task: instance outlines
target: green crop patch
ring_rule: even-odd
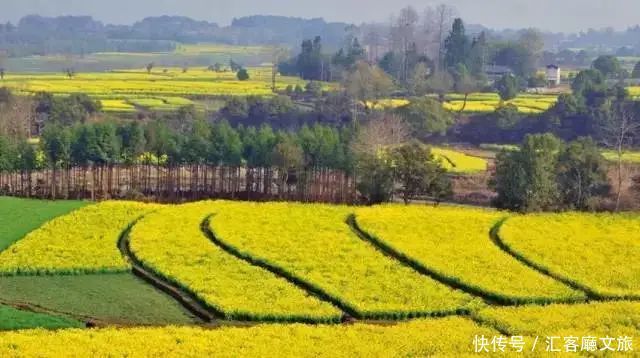
[[[48,221],[56,217],[63,215],[80,208],[88,204],[88,202],[76,201],[50,201],[25,199],[6,197],[0,197],[0,251],[5,249]]]
[[[189,324],[198,321],[170,297],[152,287],[129,273],[116,274],[77,275],[69,276],[26,276],[0,277],[0,299],[6,302],[33,306],[54,312],[58,312],[83,321],[93,320],[105,324],[146,325]]]
[[[0,306],[0,331],[19,330],[37,328],[52,329],[73,328],[77,328],[85,326],[82,322],[70,318],[55,316],[47,314],[32,312],[20,310],[5,306]]]

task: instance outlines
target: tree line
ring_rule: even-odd
[[[48,168],[55,179],[55,172],[75,168],[104,167],[143,164],[172,167],[194,165],[258,168],[278,168],[285,171],[312,171],[320,167],[342,171],[355,179],[363,201],[373,203],[388,201],[396,194],[407,202],[415,198],[445,199],[451,196],[451,183],[440,161],[436,159],[424,145],[411,142],[411,129],[402,118],[393,114],[381,114],[366,121],[338,126],[318,124],[302,125],[296,130],[276,129],[265,123],[259,126],[232,125],[225,119],[211,121],[198,117],[187,109],[152,120],[119,122],[105,120],[93,121],[83,105],[85,97],[54,99],[53,106],[70,107],[83,110],[75,121],[61,113],[74,114],[73,110],[47,109],[49,118],[44,122],[37,145],[21,136],[0,135],[0,171],[27,173]],[[229,115],[242,116],[248,114],[239,109],[258,107],[277,116],[282,105],[276,98],[268,102],[249,99],[239,99],[239,103],[230,102],[223,111]],[[47,103],[48,96],[41,95],[41,103]]]
[[[353,166],[348,145],[351,136],[348,129],[339,129],[323,125],[304,126],[297,132],[274,130],[266,124],[260,127],[233,127],[226,121],[212,123],[197,119],[184,128],[177,130],[165,121],[156,120],[146,123],[135,122],[121,123],[110,122],[78,123],[70,126],[55,122],[47,124],[43,129],[39,145],[34,145],[28,141],[0,136],[0,170],[33,170],[45,167],[55,167],[147,163],[152,164],[200,164],[260,167],[272,166],[306,168],[323,167],[349,171]]]

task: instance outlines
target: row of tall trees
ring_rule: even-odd
[[[358,188],[364,200],[371,204],[389,201],[396,193],[407,203],[414,198],[444,200],[452,195],[451,183],[446,171],[425,146],[416,142],[406,144],[411,132],[402,120],[395,116],[384,116],[368,123],[359,130],[345,128],[341,130],[322,125],[304,126],[297,132],[275,131],[270,126],[233,128],[225,121],[213,123],[197,120],[182,131],[177,131],[164,121],[154,121],[144,124],[137,122],[118,124],[109,122],[93,123],[78,123],[70,127],[60,123],[50,123],[45,127],[39,145],[31,144],[26,141],[12,141],[0,135],[0,170],[26,173],[46,168],[54,172],[73,167],[106,167],[118,164],[149,164],[159,166],[192,165],[213,165],[263,167],[303,170],[317,168],[330,168],[342,170],[356,175]]]
[[[275,131],[270,126],[233,128],[225,121],[213,123],[197,120],[182,131],[177,131],[164,121],[154,121],[144,124],[137,122],[118,124],[109,122],[77,124],[69,126],[57,123],[49,123],[43,131],[39,146],[30,144],[25,141],[14,141],[6,137],[0,137],[0,170],[35,170],[43,167],[58,168],[78,166],[146,163],[153,164],[199,164],[262,167],[308,168],[319,167],[348,170],[353,167],[349,146],[351,135],[348,129],[340,130],[324,125],[304,126],[297,132]]]

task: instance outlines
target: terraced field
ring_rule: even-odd
[[[481,144],[479,148],[491,154],[495,154],[502,151],[515,151],[519,150],[518,145],[500,144]],[[627,150],[622,153],[621,159],[623,163],[634,164],[640,163],[640,151],[636,150]],[[617,152],[607,149],[601,149],[601,153],[606,160],[610,162],[617,162],[618,158]]]
[[[4,197],[0,197],[0,252],[46,222],[56,217],[63,215],[87,205],[89,203],[78,201],[70,201],[52,202]]]
[[[228,319],[272,320],[281,321],[339,321],[341,315],[338,309],[309,295],[284,279],[249,264],[212,244],[199,227],[207,216],[225,211],[232,204],[204,202],[180,207],[170,207],[149,215],[135,225],[130,235],[132,251],[141,262],[168,279],[193,293],[208,306],[224,315]]]
[[[47,223],[33,221],[31,234],[20,234],[26,225],[4,241],[13,243],[0,254],[5,277],[0,277],[0,330],[27,329],[0,333],[0,356],[234,356],[462,356],[473,355],[479,337],[497,337],[521,342],[531,356],[546,356],[544,337],[608,337],[617,345],[640,334],[640,298],[638,294],[638,214],[573,214],[517,215],[504,212],[445,206],[400,206],[352,207],[282,203],[253,203],[208,201],[175,206],[112,202],[86,206],[65,215],[63,210]],[[15,206],[34,204],[17,199],[0,199]],[[206,310],[212,321],[208,323],[195,311]],[[92,330],[80,329],[87,321],[101,328]],[[506,355],[516,355],[515,347],[508,347]],[[596,349],[605,349],[603,341],[598,340]],[[40,202],[47,211],[52,203]]]
[[[414,356],[451,355],[455,356],[470,355],[474,351],[468,339],[476,334],[492,335],[498,333],[462,318],[447,318],[434,320],[420,320],[388,326],[364,324],[333,326],[284,325],[265,325],[248,328],[222,328],[213,330],[187,327],[113,329],[94,330],[35,331],[0,334],[0,356],[11,356],[18,352],[31,356],[45,357],[76,356],[80,357],[109,355],[114,356],[136,356],[148,357],[171,356],[260,357],[274,356],[307,357],[329,356],[342,357],[385,357],[401,355]]]
[[[510,104],[515,105],[520,113],[527,114],[537,114],[545,112],[557,102],[557,96],[553,95],[547,95],[529,94],[523,93],[514,99],[503,103],[497,93],[473,93],[468,96],[466,106],[464,99],[465,95],[461,94],[451,93],[445,96],[444,108],[454,112],[472,113],[487,113],[494,112],[501,104]],[[367,107],[378,110],[393,109],[401,107],[411,103],[408,99],[397,98],[393,99],[384,99],[373,102],[366,102]]]
[[[5,331],[25,329],[36,327],[40,327],[49,329],[72,328],[78,328],[83,326],[82,322],[71,319],[33,312],[24,311],[6,306],[0,306],[0,331]]]
[[[286,277],[302,282],[354,316],[366,318],[403,318],[419,316],[448,314],[466,309],[473,303],[471,297],[453,290],[434,280],[419,274],[378,252],[352,232],[346,223],[350,210],[346,207],[276,203],[270,204],[234,204],[227,207],[212,218],[210,227],[214,235],[220,242],[238,255],[282,273]]]
[[[84,93],[102,102],[103,110],[110,112],[131,112],[137,108],[153,110],[174,110],[189,105],[199,106],[197,99],[227,96],[273,96],[271,77],[271,67],[254,67],[248,68],[250,79],[246,81],[238,81],[234,72],[214,72],[205,67],[188,68],[186,72],[182,68],[168,67],[159,67],[148,73],[145,69],[125,70],[114,70],[109,72],[79,73],[72,78],[60,73],[38,73],[8,74],[2,82],[2,86],[6,86],[17,93],[28,95],[43,91],[59,95],[67,95],[75,93]],[[278,76],[276,83],[278,90],[284,90],[288,85],[305,87],[306,81],[296,77]],[[332,88],[330,84],[325,84],[326,89]]]
[[[194,319],[184,308],[127,272],[115,274],[82,274],[78,270],[71,276],[45,262],[56,253],[63,257],[69,254],[79,260],[92,255],[89,251],[93,246],[83,244],[83,240],[98,240],[104,242],[103,252],[112,253],[116,242],[122,228],[112,227],[114,238],[103,237],[111,234],[105,228],[93,236],[91,230],[107,220],[116,225],[119,217],[109,215],[114,213],[111,207],[127,205],[123,203],[107,203],[96,206],[88,206],[89,202],[67,201],[56,202],[0,197],[0,238],[7,247],[11,244],[20,245],[28,238],[32,242],[28,245],[44,257],[37,261],[33,255],[14,255],[5,250],[0,255],[5,258],[10,257],[22,260],[53,269],[43,276],[33,276],[36,272],[44,275],[45,271],[35,271],[33,266],[19,268],[5,277],[0,278],[0,330],[33,328],[40,327],[48,329],[83,326],[88,321],[133,324],[194,323]],[[57,263],[69,264],[69,259],[63,260],[55,259]],[[53,236],[46,236],[41,234],[50,229]],[[80,247],[74,247],[65,247],[65,241]],[[66,223],[65,227],[55,227],[55,223]],[[127,204],[135,207],[141,204]],[[27,235],[30,230],[36,230]]]
[[[640,253],[640,217],[636,214],[582,214],[566,213],[550,215],[532,215],[525,217],[514,217],[504,223],[497,234],[499,240],[516,255],[545,271],[590,293],[594,296],[605,297],[640,297],[640,263],[635,259]]]
[[[640,163],[640,151],[625,151],[621,156],[622,162],[627,163],[636,164]],[[618,158],[618,154],[611,150],[604,150],[602,153],[605,158],[609,161],[613,162],[617,162]]]
[[[464,95],[456,94],[450,94],[446,96],[445,108],[454,111],[460,111],[464,108],[463,112],[474,113],[483,113],[495,111],[501,103],[500,96],[496,93],[473,93],[467,99],[466,107],[464,101]],[[554,105],[557,101],[557,96],[553,95],[521,94],[514,99],[503,103],[515,105],[520,113],[527,113],[538,114],[546,111]]]
[[[475,313],[480,321],[488,323],[500,329],[514,335],[533,336],[575,336],[616,337],[624,335],[636,338],[640,332],[640,302],[621,301],[619,302],[600,302],[570,305],[562,304],[547,306],[529,306],[502,308],[487,308]]]
[[[405,261],[421,270],[434,273],[455,285],[502,302],[537,302],[541,303],[568,300],[580,300],[585,298],[584,294],[570,288],[519,263],[492,242],[489,235],[493,227],[509,215],[502,212],[467,209],[393,206],[379,206],[379,207],[359,209],[355,212],[354,222],[362,231],[366,232],[371,240],[386,248],[401,260]]]

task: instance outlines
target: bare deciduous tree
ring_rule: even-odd
[[[64,59],[65,69],[64,67],[63,71],[68,78],[71,79],[75,76],[76,72],[75,67],[75,62],[73,54],[70,52],[66,54],[65,53]]]
[[[348,73],[345,79],[344,84],[346,91],[353,100],[354,121],[357,121],[358,107],[362,104],[368,108],[370,103],[375,107],[379,99],[389,96],[394,86],[392,79],[386,73],[376,66],[372,66],[363,61],[359,61],[356,65],[354,70]]]
[[[29,97],[17,96],[11,96],[8,102],[4,103],[0,103],[0,134],[9,138],[24,139],[30,136],[35,116],[35,105],[33,99]]]
[[[357,155],[368,154],[375,155],[380,151],[387,147],[401,144],[407,142],[410,137],[410,128],[402,118],[398,116],[389,114],[383,114],[374,117],[364,126],[362,127],[352,145],[353,152]]]
[[[525,29],[520,31],[519,42],[522,46],[530,52],[534,61],[534,65],[538,66],[542,56],[545,44],[543,35],[540,31],[536,29],[531,28],[529,29]]]
[[[443,67],[444,57],[444,42],[448,32],[452,25],[454,17],[458,14],[454,7],[445,4],[441,4],[434,8],[429,7],[425,10],[424,17],[424,31],[430,40],[428,43],[430,44],[428,53],[431,58],[437,59],[436,66],[438,70]]]
[[[398,17],[393,20],[391,31],[391,38],[393,46],[400,55],[401,57],[399,73],[398,77],[401,81],[405,81],[408,79],[409,75],[408,53],[411,47],[415,42],[416,28],[420,18],[416,10],[413,7],[409,6],[402,9]]]
[[[371,62],[378,61],[381,56],[380,50],[383,45],[383,37],[380,32],[378,28],[371,27],[366,33],[363,40],[364,45],[368,48],[368,60]]]
[[[615,211],[619,211],[623,181],[623,155],[630,147],[635,136],[638,135],[640,128],[640,118],[638,115],[638,109],[635,103],[629,102],[622,102],[614,105],[611,115],[606,120],[602,121],[600,126],[602,139],[603,144],[614,151],[616,155],[616,176],[617,182]]]
[[[4,80],[5,75],[6,71],[6,63],[8,55],[8,52],[5,50],[0,50],[0,80]]]
[[[278,67],[279,63],[285,59],[289,55],[289,51],[285,48],[278,46],[274,46],[271,52],[272,58],[272,71],[271,75],[272,89],[273,93],[277,91],[277,83]]]

